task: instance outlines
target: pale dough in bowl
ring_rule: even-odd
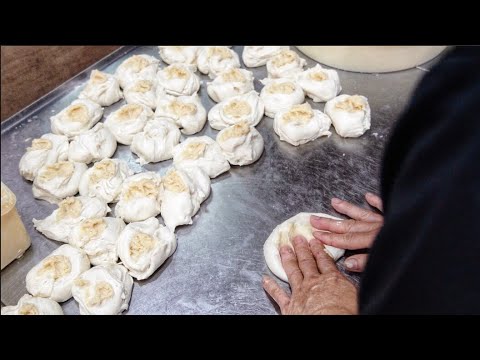
[[[275,227],[271,234],[264,243],[264,256],[268,267],[277,277],[288,283],[288,279],[282,264],[279,251],[280,246],[287,245],[293,247],[291,243],[294,237],[300,235],[306,238],[307,242],[311,240],[315,237],[311,234],[315,231],[310,224],[310,216],[313,215],[326,218],[342,221],[342,219],[329,215],[321,213],[299,213]],[[331,246],[325,245],[325,251],[336,261],[343,256],[345,250],[336,248]]]

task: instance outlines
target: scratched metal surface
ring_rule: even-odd
[[[416,83],[430,66],[432,62],[419,68],[387,74],[364,74],[339,71],[343,93],[364,95],[368,97],[372,111],[372,125],[370,130],[359,139],[342,139],[334,133],[330,138],[322,138],[296,148],[280,140],[272,129],[272,120],[265,117],[257,127],[265,140],[265,152],[255,164],[245,167],[236,167],[212,181],[212,194],[202,205],[191,226],[184,226],[177,229],[178,248],[172,257],[148,280],[135,282],[128,314],[274,314],[278,312],[262,289],[261,276],[269,273],[263,257],[263,243],[275,226],[299,212],[322,212],[336,214],[329,204],[331,197],[336,196],[364,206],[363,194],[368,191],[378,192],[381,155],[387,138],[397,117],[405,106]],[[30,183],[18,174],[18,162],[32,139],[50,131],[49,117],[61,110],[77,97],[91,70],[95,67],[111,73],[129,55],[144,53],[158,57],[157,47],[125,47],[105,58],[16,115],[1,124],[1,178],[17,195],[17,205],[32,240],[32,245],[25,255],[8,266],[1,273],[1,299],[3,304],[12,305],[25,293],[25,276],[32,267],[61,244],[44,237],[33,228],[31,218],[44,218],[57,207],[33,198]],[[125,159],[135,171],[142,171],[128,147],[120,144],[114,157]],[[207,110],[215,104],[207,95],[205,85],[206,76],[200,75],[204,81],[199,94]],[[172,160],[148,165],[142,169],[158,171],[164,175]],[[65,314],[78,314],[78,304],[71,299],[62,304]],[[266,67],[254,68],[256,90],[260,91],[262,85],[258,80],[266,77]],[[216,136],[217,132],[207,125],[198,135]],[[124,103],[120,102],[105,109],[104,118]],[[324,104],[311,103],[313,107],[323,110]],[[307,59],[309,67],[315,65],[315,61],[301,55]],[[241,55],[242,46],[234,46],[235,50]],[[358,283],[358,276],[351,276],[351,280]],[[343,272],[343,258],[338,264]]]

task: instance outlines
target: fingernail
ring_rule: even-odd
[[[337,198],[332,198],[332,203],[336,205],[340,204],[341,202],[341,200]]]
[[[302,243],[303,242],[303,238],[300,236],[296,236],[293,240],[294,243],[298,245]]]
[[[291,252],[291,248],[288,246],[287,245],[283,245],[280,249],[280,252],[286,254]]]
[[[270,279],[266,276],[263,276],[262,279],[264,283],[267,283],[269,280]]]
[[[357,261],[354,259],[347,259],[345,262],[345,266],[350,269],[355,269],[357,266]]]

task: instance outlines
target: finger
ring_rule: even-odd
[[[367,232],[371,231],[376,230],[382,225],[377,222],[367,222],[350,219],[344,220],[336,220],[327,218],[319,217],[312,215],[310,221],[311,225],[316,229],[336,233],[361,232]]]
[[[315,258],[316,262],[318,268],[321,273],[326,273],[336,271],[338,271],[334,261],[326,251],[322,243],[316,239],[312,239],[309,244],[312,252]]]
[[[368,258],[368,254],[356,254],[358,255],[354,255],[347,258],[344,263],[346,268],[350,271],[357,272],[363,272],[365,268]]]
[[[299,267],[302,272],[304,278],[309,278],[319,274],[318,270],[317,265],[307,241],[303,236],[296,236],[293,240],[293,244]]]
[[[367,248],[371,247],[375,238],[377,233],[376,231],[368,232],[358,232],[339,234],[317,231],[313,232],[313,236],[324,244],[343,249],[348,249],[353,250]]]
[[[299,267],[296,256],[292,248],[288,246],[282,246],[280,249],[280,254],[282,262],[283,267],[287,276],[289,283],[292,289],[292,291],[300,286],[303,279],[303,275]]]
[[[289,296],[286,293],[277,283],[277,282],[268,276],[263,276],[263,287],[265,290],[273,299],[278,305],[283,313],[285,307],[289,304],[290,300]]]
[[[372,206],[383,212],[383,203],[380,197],[372,193],[366,193],[365,197],[367,202]]]
[[[381,215],[369,210],[364,209],[345,201],[333,197],[332,201],[332,205],[335,210],[352,218],[352,219],[365,221],[368,222],[379,222],[383,221],[383,217]]]

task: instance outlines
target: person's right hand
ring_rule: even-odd
[[[311,216],[311,224],[316,230],[322,230],[313,232],[314,237],[321,241],[323,244],[332,246],[343,249],[357,250],[371,247],[378,233],[383,225],[383,216],[375,212],[361,208],[350,203],[333,197],[331,204],[337,212],[348,215],[351,219],[341,221],[314,216]],[[364,270],[367,260],[368,254],[356,254],[345,259],[345,265],[349,271],[360,272]],[[365,197],[368,203],[382,212],[383,210],[382,200],[377,196],[371,193],[367,193]]]

